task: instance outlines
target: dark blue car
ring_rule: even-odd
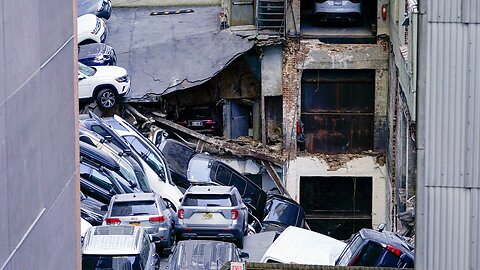
[[[414,250],[412,246],[408,244],[405,240],[393,232],[385,231],[380,231],[369,229],[361,229],[353,238],[343,251],[336,261],[336,265],[343,266],[360,266],[381,267],[404,268],[414,268]]]
[[[109,0],[78,0],[77,16],[79,17],[85,14],[93,14],[99,17],[103,18],[107,20],[109,19],[111,15],[112,9],[111,1]]]
[[[117,60],[115,52],[112,47],[102,43],[93,43],[79,46],[78,53],[78,61],[88,66],[99,66],[112,65],[116,65]]]

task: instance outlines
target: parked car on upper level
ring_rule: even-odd
[[[111,270],[116,269],[145,270],[155,270],[159,268],[159,258],[156,252],[155,244],[151,243],[147,232],[142,227],[136,226],[96,226],[90,228],[85,235],[82,247],[82,270]]]
[[[248,210],[236,188],[232,186],[191,186],[186,192],[182,200],[180,208],[177,212],[178,217],[176,225],[177,239],[184,239],[207,238],[227,240],[234,241],[239,248],[243,248],[243,239],[247,232],[248,224]]]
[[[345,248],[336,261],[336,265],[343,266],[360,266],[381,267],[404,268],[414,268],[414,248],[398,235],[392,232],[380,230],[365,229],[361,229],[353,238]]]
[[[125,69],[117,66],[102,66],[90,67],[78,62],[78,94],[80,100],[95,100],[100,107],[104,109],[109,109],[115,106],[118,98],[122,97],[128,93],[130,89],[130,79]]]
[[[173,254],[169,259],[167,270],[182,270],[186,269],[193,270],[204,270],[221,269],[228,262],[241,262],[243,258],[248,258],[248,254],[240,251],[234,244],[226,242],[209,240],[190,240],[186,241],[179,241],[173,250]]]
[[[280,195],[271,195],[268,199],[266,204],[265,211],[265,217],[262,222],[263,231],[272,231],[283,232],[287,227],[292,226],[303,228],[305,225],[305,212],[302,206],[293,200]]]
[[[112,47],[103,43],[93,43],[89,44],[82,45],[78,47],[78,61],[88,66],[101,66],[110,65],[115,66],[117,61],[116,53]]]
[[[265,206],[267,197],[266,193],[255,183],[226,164],[218,160],[207,154],[196,154],[190,159],[187,172],[187,179],[193,184],[209,184],[213,183],[226,186],[235,186],[238,190],[244,202],[252,212],[254,216],[261,220],[263,219]]]
[[[104,21],[100,18],[93,14],[86,14],[77,18],[77,41],[79,45],[82,45],[92,43],[104,43],[108,34],[108,29]]]
[[[174,232],[174,217],[175,213],[171,209],[163,200],[160,195],[152,193],[134,193],[130,194],[122,194],[113,196],[108,207],[108,210],[104,221],[104,225],[122,225],[141,226],[150,234],[152,241],[162,248],[170,248],[174,242],[175,233]]]
[[[214,106],[198,106],[196,107],[187,107],[180,110],[178,117],[173,121],[190,129],[194,130],[200,133],[221,136],[221,126]]]
[[[340,241],[325,235],[308,230],[292,226],[290,226],[284,230],[276,240],[272,243],[263,256],[260,262],[265,263],[282,263],[287,264],[291,263],[296,264],[323,265],[334,265],[336,259],[345,247],[347,245],[341,241]]]
[[[314,0],[314,8],[313,10],[316,22],[340,21],[353,22],[360,24],[362,20],[362,0]]]
[[[103,18],[107,20],[109,19],[111,15],[112,9],[111,1],[109,0],[78,0],[77,5],[77,16],[81,16],[85,14],[93,14],[99,17]]]

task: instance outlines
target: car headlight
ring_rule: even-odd
[[[129,81],[129,77],[128,75],[124,75],[124,76],[116,78],[116,81],[120,83],[124,82],[128,82]]]

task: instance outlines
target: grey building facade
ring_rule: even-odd
[[[0,215],[0,269],[80,269],[79,207],[78,160],[76,141],[76,113],[78,109],[76,92],[75,63],[75,54],[76,4],[72,1],[47,0],[43,1],[11,0],[1,0],[0,5]]]

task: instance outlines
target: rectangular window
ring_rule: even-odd
[[[304,125],[304,131],[306,139],[306,148],[308,152],[332,154],[345,153],[356,153],[373,149],[374,127],[375,85],[375,70],[304,70],[302,79],[301,114],[301,120]]]

